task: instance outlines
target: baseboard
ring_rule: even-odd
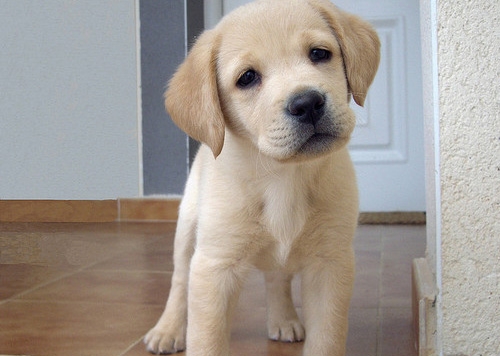
[[[414,225],[426,225],[426,212],[362,212],[359,216],[359,224],[370,224],[393,225],[399,224]]]
[[[436,348],[437,314],[436,300],[437,296],[437,288],[432,274],[425,258],[413,259],[412,272],[412,300],[413,320],[414,332],[418,356],[437,356]]]
[[[180,198],[123,198],[118,200],[119,206],[119,213],[120,221],[157,221],[161,222],[170,221],[177,221],[178,217],[178,210],[180,202]]]
[[[103,222],[126,221],[176,221],[178,217],[178,209],[180,202],[180,198],[122,198],[114,200],[0,200],[0,222]],[[368,212],[359,214],[359,224],[425,224],[425,212],[405,212],[373,213]]]
[[[154,199],[146,198],[128,199],[106,200],[0,200],[0,222],[58,222],[91,223],[125,221],[176,221],[178,216],[177,212],[180,200],[178,199]]]
[[[86,201],[64,200],[0,200],[0,222],[105,222],[116,221],[118,217],[117,200]]]

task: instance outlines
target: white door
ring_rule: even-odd
[[[379,35],[382,46],[380,67],[373,84],[370,89],[364,108],[351,104],[357,115],[357,125],[350,144],[351,155],[356,167],[360,192],[360,211],[365,212],[425,211],[423,120],[421,74],[419,6],[419,0],[335,0],[334,3],[344,10],[357,14],[372,23]],[[251,0],[207,0],[205,5],[207,26],[212,27],[219,13],[226,13]]]

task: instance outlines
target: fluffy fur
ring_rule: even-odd
[[[174,270],[171,289],[164,313],[144,339],[151,353],[174,353],[186,349],[188,356],[228,356],[231,315],[248,272],[255,267],[265,272],[268,308],[268,334],[271,339],[290,342],[305,340],[304,356],[339,356],[345,354],[348,313],[354,275],[354,259],[352,240],[357,222],[358,202],[354,171],[346,146],[355,124],[355,117],[349,106],[350,97],[362,106],[367,90],[375,75],[379,60],[379,43],[377,35],[367,23],[338,9],[327,0],[261,0],[240,8],[224,18],[216,28],[202,34],[171,81],[166,96],[166,107],[175,123],[191,136],[203,143],[196,157],[186,187],[181,207],[174,248]],[[291,299],[290,283],[294,273],[302,277],[303,325],[299,320]]]

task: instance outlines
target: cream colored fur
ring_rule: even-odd
[[[344,356],[348,322],[348,312],[354,276],[354,259],[352,240],[357,222],[358,202],[354,171],[346,146],[356,120],[348,102],[351,96],[362,105],[379,63],[379,42],[376,34],[370,26],[358,18],[341,11],[326,0],[260,0],[226,16],[216,28],[202,34],[170,83],[166,96],[166,106],[174,121],[190,135],[204,143],[196,156],[181,205],[174,249],[174,270],[171,289],[164,313],[145,338],[148,350],[154,353],[172,353],[187,349],[187,356],[229,356],[231,315],[248,272],[257,267],[265,272],[268,308],[268,334],[271,339],[283,341],[302,341],[305,337],[304,356]],[[297,96],[319,93],[324,100],[317,123],[300,123],[291,113],[290,106]],[[294,273],[301,276],[303,324],[299,320],[291,299],[290,282]],[[247,70],[257,71],[260,79],[244,89],[236,83]],[[317,62],[311,61],[311,49],[328,50],[332,57]]]

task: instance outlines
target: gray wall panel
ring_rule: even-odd
[[[188,148],[186,135],[178,129],[165,112],[163,102],[163,94],[168,80],[185,57],[185,47],[184,0],[140,0],[141,35],[141,53],[143,153],[144,195],[163,194],[181,194],[187,177],[187,166]]]

